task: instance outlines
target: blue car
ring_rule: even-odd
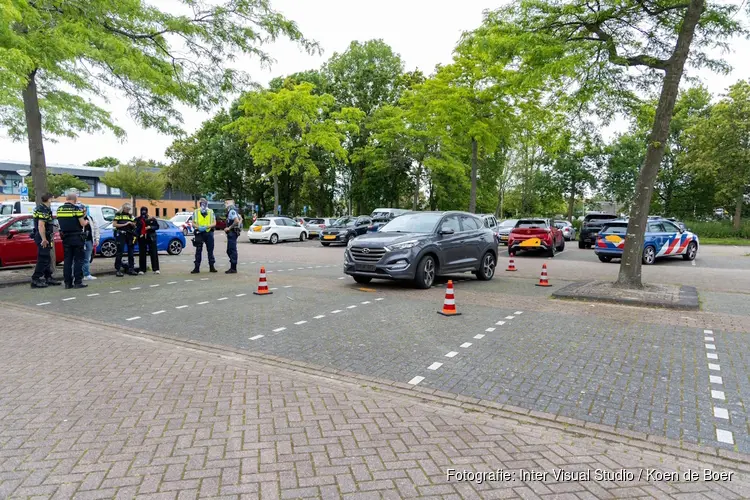
[[[157,248],[159,252],[166,252],[172,255],[179,255],[186,246],[186,239],[181,229],[169,221],[158,219],[159,228],[157,231]],[[107,258],[115,257],[117,249],[116,242],[114,238],[112,224],[109,223],[101,228],[99,242],[97,246],[97,254]],[[138,246],[136,243],[134,251],[138,252]]]
[[[698,236],[689,231],[682,229],[671,221],[664,219],[649,218],[645,235],[642,262],[646,265],[651,265],[659,258],[677,256],[682,256],[684,260],[693,261],[696,257],[699,245]],[[599,260],[603,262],[609,262],[613,259],[621,257],[623,252],[628,223],[625,219],[607,222],[597,235],[594,247]]]

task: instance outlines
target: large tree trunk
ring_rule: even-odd
[[[647,219],[655,181],[663,158],[671,121],[682,75],[696,27],[705,8],[705,0],[691,0],[685,15],[675,48],[666,71],[653,125],[649,139],[646,157],[638,178],[625,241],[618,279],[615,285],[625,288],[642,288],[641,272],[643,246]]]
[[[274,206],[272,211],[273,213],[277,213],[279,204],[280,204],[279,192],[279,183],[278,176],[274,174],[273,178],[274,198]]]
[[[41,196],[47,192],[48,188],[46,173],[46,162],[43,142],[42,123],[37,90],[35,79],[36,75],[36,69],[28,75],[28,80],[26,88],[22,92],[27,129],[27,133],[30,156],[31,174],[34,187],[36,204],[41,203]]]
[[[138,210],[136,204],[137,200],[135,196],[131,196],[131,206],[132,208],[131,213],[135,216],[138,212]]]
[[[740,190],[737,197],[735,211],[733,219],[733,228],[738,231],[740,230],[741,226],[741,221],[742,211],[744,199],[744,185]]]
[[[567,219],[572,223],[575,202],[575,198],[576,194],[574,188],[571,188],[571,190],[568,201]]]
[[[469,212],[474,213],[476,212],[477,182],[478,158],[478,143],[476,138],[472,138],[472,147],[471,170],[471,186],[470,195]]]

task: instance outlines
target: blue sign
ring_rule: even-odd
[[[20,195],[23,196],[28,196],[28,187],[24,185],[20,189]]]
[[[255,212],[258,212],[259,210],[259,206],[257,203],[255,206]]]
[[[280,205],[278,205],[278,214],[280,215],[282,210],[282,206]]]
[[[308,210],[308,206],[304,206],[304,208],[303,209],[305,214],[306,214]]]

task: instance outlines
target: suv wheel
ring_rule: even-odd
[[[688,245],[686,253],[682,256],[684,260],[691,261],[695,259],[697,254],[697,244],[694,242],[692,242]]]
[[[656,252],[654,246],[648,246],[643,250],[642,259],[642,263],[645,265],[651,265],[655,263],[656,257]]]
[[[487,252],[483,257],[480,266],[479,270],[474,273],[479,280],[484,281],[488,281],[492,279],[495,273],[496,267],[496,261],[494,256],[491,252]]]
[[[608,263],[612,261],[612,256],[600,255],[598,257],[600,261],[604,263]]]
[[[584,249],[585,248],[585,244],[583,240],[579,240],[578,244],[578,248],[580,249]]]
[[[417,288],[422,289],[429,289],[434,282],[436,275],[437,267],[434,258],[428,255],[420,259],[415,275],[415,283]]]
[[[356,283],[361,284],[369,284],[372,280],[372,278],[367,276],[354,275],[353,277]]]

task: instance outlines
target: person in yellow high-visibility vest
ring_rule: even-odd
[[[205,243],[208,255],[209,269],[212,273],[218,272],[215,267],[214,248],[214,232],[216,225],[216,219],[213,210],[209,208],[205,198],[199,199],[199,207],[194,211],[192,220],[194,228],[194,242],[196,250],[195,257],[194,268],[190,273],[195,274],[200,273],[200,267],[202,259],[202,251]]]

